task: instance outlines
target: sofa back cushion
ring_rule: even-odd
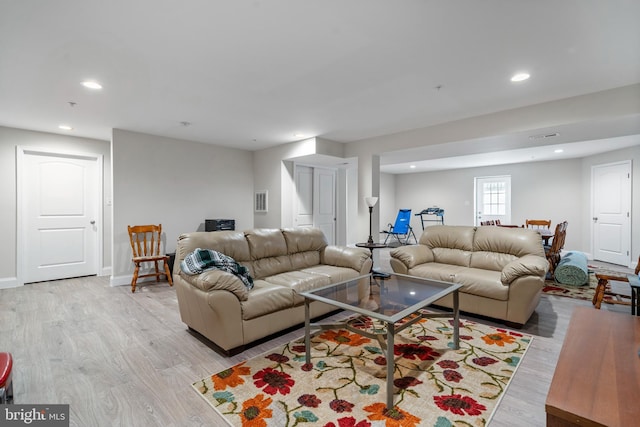
[[[218,231],[216,232],[193,232],[180,235],[178,239],[176,258],[177,261],[181,261],[190,253],[194,251],[198,248],[215,250],[231,257],[236,261],[240,263],[248,263],[251,259],[249,246],[242,231]]]
[[[320,254],[327,246],[327,242],[322,230],[315,228],[285,228],[283,233],[287,246],[287,250],[290,257],[293,269],[297,270],[314,266],[320,264]]]
[[[505,265],[514,260],[530,254],[545,257],[541,236],[535,230],[520,228],[511,228],[487,226],[482,226],[477,228],[473,243],[473,251],[470,267],[489,270],[501,271]]]
[[[427,246],[432,250],[434,258],[434,262],[453,265],[457,265],[466,267],[470,266],[471,254],[473,250],[473,246],[475,227],[469,226],[451,226],[435,225],[426,227],[420,238],[419,243]]]
[[[293,269],[290,257],[288,255],[287,243],[281,229],[256,229],[243,232],[248,243],[251,260],[251,269],[254,279],[258,279],[289,271]]]

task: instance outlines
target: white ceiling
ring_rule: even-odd
[[[640,0],[540,0],[534,1],[478,0],[304,0],[109,0],[0,0],[0,125],[56,133],[63,122],[74,127],[70,135],[109,140],[113,128],[253,150],[316,136],[345,143],[357,140],[633,84],[640,82]],[[94,93],[79,85],[84,79],[96,79],[105,87]],[[517,71],[529,71],[532,79],[515,85],[508,80]],[[383,158],[383,167],[406,162],[400,153]],[[552,144],[520,136],[528,147]],[[411,160],[431,160],[428,155],[414,149]],[[442,150],[440,157],[452,158],[457,144],[449,144],[453,151]],[[540,154],[522,151],[528,157]]]

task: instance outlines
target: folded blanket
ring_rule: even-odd
[[[555,279],[558,283],[576,286],[584,285],[589,283],[587,261],[587,257],[583,252],[572,251],[563,256],[554,272]]]
[[[248,290],[253,289],[253,280],[246,268],[238,263],[232,258],[219,252],[213,250],[197,248],[194,252],[187,254],[180,264],[181,269],[185,274],[192,275],[196,275],[208,270],[215,269],[219,269],[235,275],[242,281]]]

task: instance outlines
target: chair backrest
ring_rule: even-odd
[[[411,209],[400,209],[399,211],[394,225],[392,231],[397,234],[406,234],[409,232],[411,215]]]
[[[545,228],[549,229],[551,225],[551,220],[531,220],[527,219],[525,222],[525,227],[527,228],[531,228],[536,229]]]
[[[568,223],[569,222],[565,221],[557,224],[555,230],[554,235],[549,253],[556,254],[560,254],[560,253],[564,247],[564,245]]]
[[[148,225],[128,226],[128,230],[133,256],[134,258],[139,257],[147,257],[160,255],[160,249],[162,229],[162,224],[157,225]]]

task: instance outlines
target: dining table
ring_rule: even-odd
[[[549,241],[553,236],[554,238],[554,231],[551,230],[547,228],[543,228],[535,230],[538,231],[541,236],[542,239],[545,246],[549,246]]]

